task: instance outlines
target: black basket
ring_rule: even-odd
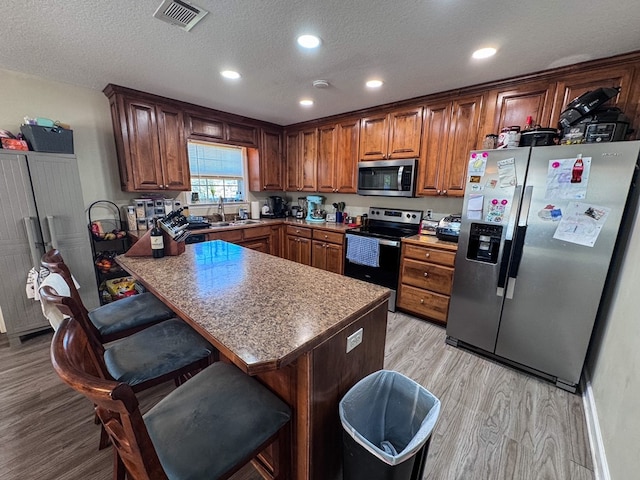
[[[47,127],[35,125],[22,125],[20,129],[28,145],[30,150],[38,152],[61,153],[74,154],[73,137],[73,131],[57,127]]]

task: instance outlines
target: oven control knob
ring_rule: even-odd
[[[406,215],[407,218],[410,218],[411,216],[408,212]]]
[[[412,218],[414,218],[415,220],[416,216],[415,213],[414,215],[413,213]]]

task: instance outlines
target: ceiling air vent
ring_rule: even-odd
[[[200,20],[206,16],[209,12],[201,8],[180,0],[164,0],[154,13],[154,17],[171,24],[178,26],[186,31],[190,31]]]

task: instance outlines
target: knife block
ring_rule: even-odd
[[[152,232],[149,229],[143,236],[139,238],[137,242],[133,244],[125,254],[125,256],[130,256],[134,257],[143,256],[152,256],[151,241],[150,237]],[[163,231],[164,253],[167,256],[177,256],[185,252],[185,242],[176,242],[169,236],[167,232]]]

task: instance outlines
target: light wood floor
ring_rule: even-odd
[[[594,476],[581,398],[563,391],[548,383],[445,344],[444,328],[404,315],[390,313],[385,367],[403,373],[424,386],[442,401],[442,410],[434,431],[426,467],[424,480],[593,480]],[[48,348],[52,334],[46,333],[27,340],[20,348],[10,348],[5,335],[0,335],[0,479],[79,480],[107,480],[111,478],[111,451],[97,452],[98,428],[93,424],[91,408],[87,401],[61,383],[51,367]],[[161,386],[139,395],[144,409],[170,391],[171,386]],[[249,466],[234,476],[233,480],[259,480],[260,476]]]

